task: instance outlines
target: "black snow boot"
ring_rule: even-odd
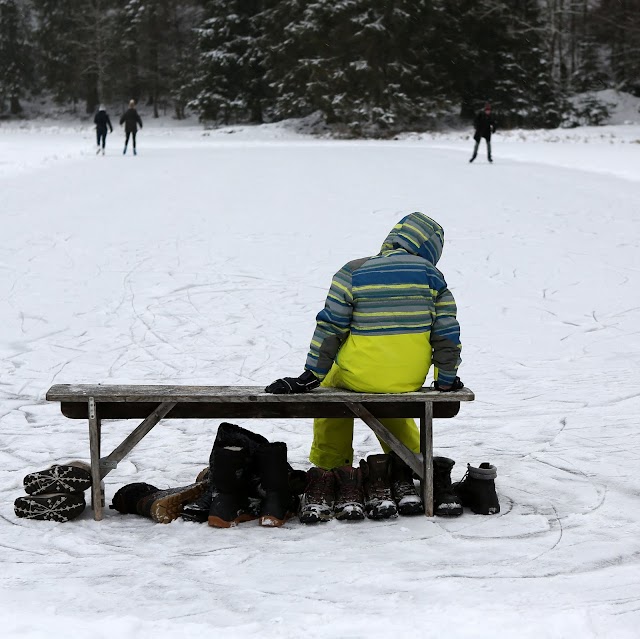
[[[460,499],[463,505],[470,508],[475,514],[488,515],[500,513],[500,507],[495,487],[495,479],[497,476],[497,468],[486,461],[476,468],[467,463],[467,472],[461,481],[453,485],[453,489]]]
[[[261,503],[259,515],[259,522],[261,526],[279,527],[296,514],[299,506],[299,497],[291,492],[289,480],[289,467],[287,461],[287,448],[284,442],[275,442],[263,446],[257,451],[256,458],[261,488],[264,493]]]
[[[86,504],[83,493],[48,493],[18,497],[14,503],[14,511],[17,517],[29,519],[59,522],[66,522],[77,517],[84,511]]]
[[[371,519],[385,519],[397,516],[398,512],[397,507],[393,499],[390,481],[390,466],[388,454],[375,454],[367,457],[366,462],[363,458],[360,463],[365,501],[365,514]]]
[[[364,506],[364,495],[362,481],[362,474],[360,468],[354,468],[348,465],[333,469],[336,477],[336,499],[334,509],[336,519],[353,521],[358,520],[363,520],[365,517]]]
[[[389,453],[390,467],[390,477],[392,494],[399,513],[404,516],[424,513],[424,507],[421,499],[416,489],[413,478],[413,471],[395,452]]]
[[[202,523],[208,520],[212,497],[215,487],[211,481],[215,456],[214,450],[228,446],[239,447],[248,451],[250,455],[248,474],[250,486],[249,493],[252,509],[257,516],[260,507],[259,480],[258,471],[254,461],[256,451],[261,447],[269,443],[267,439],[261,435],[250,431],[234,424],[223,422],[219,426],[210,455],[208,468],[201,471],[196,480],[201,480],[207,482],[207,487],[199,499],[185,505],[180,516],[184,520]]]
[[[44,470],[28,474],[24,477],[23,482],[25,492],[30,495],[38,495],[48,493],[82,493],[92,485],[90,466],[84,462],[73,461],[66,464],[56,464]]]
[[[247,449],[237,446],[213,447],[212,454],[212,460],[210,472],[211,496],[211,502],[208,520],[210,526],[224,528],[235,526],[239,523],[256,519],[259,515],[250,505],[249,498],[252,457]]]
[[[455,464],[454,460],[444,457],[433,457],[433,490],[434,512],[436,516],[456,517],[461,515],[463,511],[462,503],[453,490],[451,480],[451,470]]]
[[[306,472],[307,482],[304,490],[303,503],[299,517],[301,522],[307,524],[329,521],[333,516],[333,511],[336,493],[336,477],[332,470],[327,470],[317,467],[313,467]]]

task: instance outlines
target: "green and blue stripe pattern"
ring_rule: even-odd
[[[459,325],[456,318],[456,304],[443,276],[435,266],[441,255],[444,241],[444,231],[438,223],[421,213],[412,213],[401,220],[387,237],[378,255],[349,262],[335,274],[323,310],[316,316],[317,324],[311,343],[305,367],[322,379],[329,371],[342,342],[349,334],[374,336],[399,335],[413,333],[429,333],[433,353],[432,360],[438,371],[438,381],[443,384],[452,383],[460,362],[461,345]]]

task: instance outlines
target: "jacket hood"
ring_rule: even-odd
[[[441,257],[444,241],[444,230],[437,222],[422,213],[415,212],[406,216],[397,223],[385,240],[381,248],[381,252],[402,248],[412,254],[423,258],[435,265]]]

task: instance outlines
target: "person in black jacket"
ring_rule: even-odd
[[[125,135],[126,133],[125,144],[123,154],[126,154],[129,137],[132,136],[133,146],[133,154],[137,155],[136,146],[136,140],[137,126],[138,124],[142,130],[142,121],[135,107],[135,101],[130,99],[128,110],[124,113],[120,119],[120,125],[125,124]]]
[[[114,131],[109,117],[104,106],[100,106],[99,109],[94,118],[94,122],[96,126],[97,142],[97,147],[96,154],[99,154],[101,149],[103,156],[105,153],[105,148],[107,132],[107,126],[112,133]]]
[[[488,161],[492,163],[491,138],[492,133],[495,133],[496,126],[494,118],[491,111],[491,105],[488,101],[482,110],[477,113],[474,120],[474,124],[475,132],[474,136],[475,144],[472,157],[469,161],[470,163],[474,161],[476,157],[481,138],[485,138],[487,147],[487,153]]]

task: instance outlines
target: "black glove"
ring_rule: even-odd
[[[276,380],[265,388],[265,392],[275,394],[287,394],[307,392],[319,386],[321,381],[310,371],[306,371],[297,378],[287,377]]]
[[[434,389],[443,392],[449,392],[458,390],[464,387],[464,385],[458,376],[456,377],[450,387],[446,388],[440,388],[438,381],[434,381],[433,386]]]

